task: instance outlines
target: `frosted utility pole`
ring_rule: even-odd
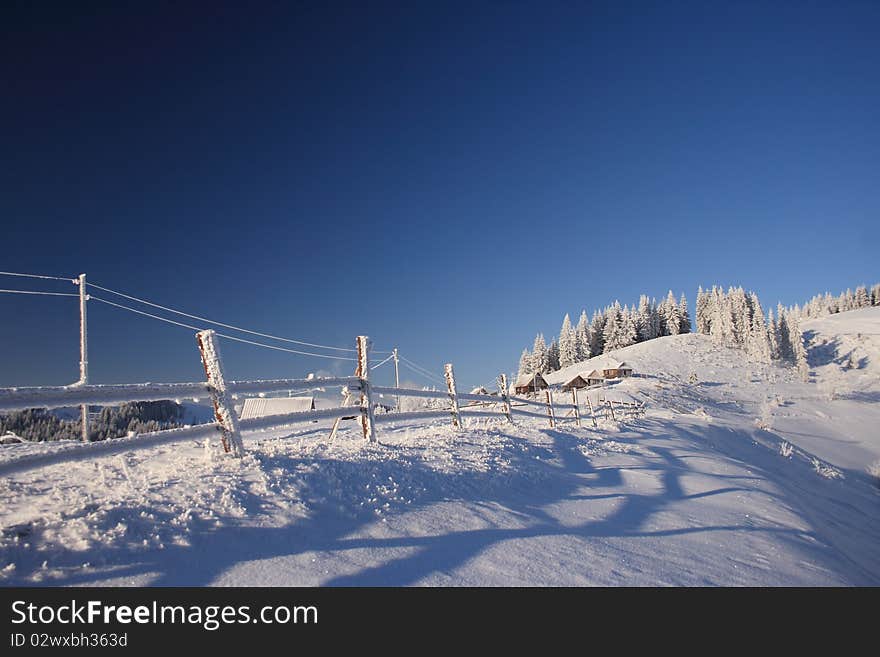
[[[80,302],[80,377],[79,384],[84,385],[88,383],[88,359],[87,336],[87,301],[88,297],[86,291],[86,274],[81,274],[78,279]],[[85,443],[89,441],[89,429],[88,404],[81,405],[82,439]]]
[[[395,373],[395,387],[399,389],[400,388],[399,375],[398,352],[398,348],[396,346],[393,350],[393,358]],[[400,394],[397,395],[396,404],[397,412],[401,412],[400,405]]]

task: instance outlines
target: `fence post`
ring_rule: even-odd
[[[607,403],[611,413],[612,420],[616,422],[616,417],[614,412],[613,401],[609,400],[606,399],[606,403]]]
[[[572,395],[574,415],[576,426],[580,427],[579,407],[578,398],[577,388],[572,386]]]
[[[361,411],[361,421],[364,438],[370,442],[377,442],[370,383],[368,379],[369,373],[369,361],[368,356],[369,340],[367,336],[357,336],[357,353],[358,359],[357,363],[356,376],[360,379],[361,395],[360,403]]]
[[[88,297],[86,289],[86,274],[80,274],[77,282],[79,286],[80,316],[80,375],[79,384],[84,385],[88,383],[88,344],[87,321],[87,305]],[[89,407],[87,404],[80,407],[81,415],[81,436],[83,442],[89,442]]]
[[[506,374],[502,373],[498,378],[499,395],[500,395],[502,402],[502,412],[505,414],[507,421],[513,423],[511,410],[508,384]]]
[[[552,398],[552,393],[549,387],[545,390],[546,396],[546,400],[547,406],[550,425],[551,428],[555,428],[555,418],[553,405]]]
[[[447,362],[444,367],[445,380],[446,380],[450,401],[453,426],[458,429],[463,429],[457,397],[457,392],[455,383],[453,365]]]
[[[593,424],[594,428],[598,427],[593,406],[588,391],[587,396],[587,400],[590,412],[591,419]]]
[[[212,330],[204,330],[196,334],[198,344],[215,412],[215,418],[221,433],[221,440],[225,452],[230,452],[239,457],[243,455],[244,451],[237,418],[226,385],[216,333]]]

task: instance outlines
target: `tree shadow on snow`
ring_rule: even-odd
[[[719,486],[694,494],[687,494],[681,477],[699,472],[706,445],[772,479],[784,496],[779,502],[797,510],[800,518],[810,518],[818,506],[841,514],[840,504],[851,504],[852,498],[837,490],[835,506],[820,502],[828,487],[804,485],[804,471],[782,481],[776,475],[778,454],[759,452],[746,432],[718,434],[717,428],[684,427],[652,419],[651,443],[644,464],[617,466],[608,458],[598,467],[583,450],[591,431],[543,430],[552,442],[548,449],[516,436],[503,434],[505,455],[510,461],[508,469],[444,471],[431,468],[428,463],[402,451],[382,460],[367,453],[356,461],[324,455],[315,469],[315,455],[259,454],[262,470],[296,473],[300,498],[310,511],[307,516],[283,526],[253,527],[226,517],[218,527],[210,517],[193,522],[189,545],[144,546],[135,538],[102,549],[103,563],[94,564],[105,578],[147,577],[154,586],[202,586],[216,582],[225,572],[244,563],[283,557],[292,569],[309,555],[351,556],[349,573],[332,574],[321,583],[342,586],[403,586],[443,577],[467,562],[508,541],[547,537],[594,538],[671,536],[713,532],[772,533],[849,583],[878,584],[879,564],[849,561],[844,555],[856,547],[843,538],[832,544],[809,533],[783,527],[755,526],[745,521],[704,527],[682,521],[680,526],[651,530],[652,520],[666,509],[689,500],[750,490],[747,476],[717,475]],[[391,500],[385,515],[399,514],[450,501],[466,501],[471,509],[493,509],[517,519],[516,527],[497,527],[489,521],[479,528],[452,528],[394,536],[369,531],[378,519],[372,508],[349,514],[358,490],[388,479],[400,482],[409,500]],[[77,568],[83,562],[76,550],[55,546],[51,564],[62,573],[40,584],[77,585],[99,581],[99,574]],[[606,516],[574,525],[563,523],[553,512],[554,504],[578,500],[612,500],[618,502]],[[153,513],[157,528],[175,521],[173,514],[147,504],[110,510],[100,526],[108,529],[129,518]],[[624,471],[653,470],[660,486],[652,492],[635,492],[627,486]],[[16,564],[21,578],[37,570],[44,556],[19,548],[5,555]],[[247,510],[264,510],[267,497],[242,486],[238,503]],[[680,454],[663,443],[663,431],[694,442],[693,454]],[[264,583],[317,582],[293,573],[278,572],[273,563],[275,580],[266,575]],[[615,442],[639,445],[638,433],[614,435]],[[357,553],[368,550],[368,565],[358,566]],[[851,516],[865,512],[858,505],[844,511]],[[876,516],[869,530],[880,538]],[[334,480],[349,496],[333,489]],[[6,583],[27,584],[16,577]],[[590,488],[603,489],[600,494],[590,494]]]

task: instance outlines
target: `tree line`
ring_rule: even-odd
[[[601,310],[594,311],[592,319],[588,320],[586,310],[582,311],[577,325],[572,325],[569,314],[565,315],[558,338],[554,338],[548,346],[542,333],[537,333],[531,352],[527,347],[521,354],[517,378],[537,372],[547,374],[607,352],[659,337],[691,332],[692,326],[686,298],[683,293],[678,301],[670,289],[666,298],[657,304],[656,299],[641,294],[638,304],[620,306],[619,300]]]
[[[89,441],[100,441],[125,436],[131,433],[144,433],[183,426],[183,407],[172,401],[137,402],[126,403],[116,407],[103,407],[89,422]],[[10,432],[25,440],[35,442],[66,440],[82,440],[81,419],[69,420],[63,419],[45,409],[26,409],[19,411],[0,415],[0,435]]]

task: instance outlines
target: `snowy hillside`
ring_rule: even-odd
[[[328,426],[313,425],[288,438],[281,432],[246,436],[247,455],[241,461],[225,457],[216,447],[191,442],[7,473],[0,486],[5,503],[0,513],[0,575],[4,584],[229,585],[880,585],[880,491],[876,474],[880,464],[880,307],[804,322],[813,382],[803,384],[790,369],[747,363],[741,351],[718,347],[706,336],[691,334],[658,338],[607,355],[630,363],[638,376],[590,394],[596,399],[618,395],[647,402],[644,415],[609,418],[597,405],[597,429],[584,409],[581,429],[564,418],[566,395],[557,392],[559,426],[551,430],[546,421],[517,415],[513,427],[501,419],[468,418],[468,429],[455,433],[446,423],[382,425],[379,445],[367,445],[352,422],[330,443]],[[0,446],[0,464],[22,450],[51,449],[51,445]],[[596,366],[589,361],[547,377],[554,382]]]

